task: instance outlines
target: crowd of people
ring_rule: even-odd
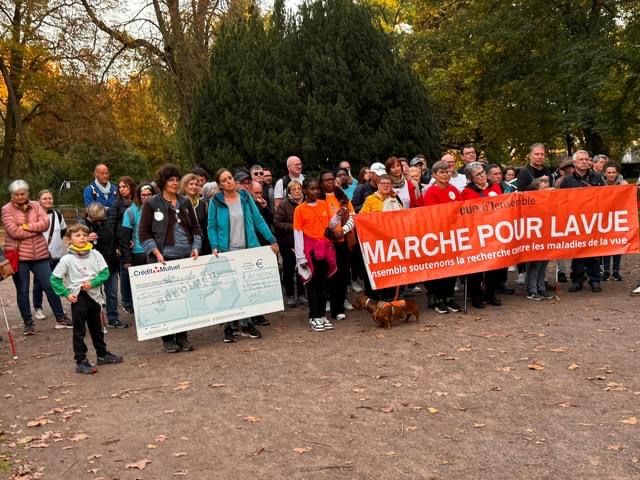
[[[348,289],[376,300],[392,300],[397,289],[371,289],[357,238],[353,216],[501,195],[509,192],[559,188],[588,188],[626,183],[620,173],[620,165],[604,156],[579,150],[559,164],[554,173],[545,163],[547,153],[543,144],[531,145],[526,166],[518,169],[479,161],[475,147],[469,143],[460,150],[463,166],[457,169],[455,155],[447,153],[429,168],[424,154],[409,159],[392,157],[363,168],[355,175],[348,160],[315,176],[305,176],[301,159],[293,155],[286,160],[286,174],[275,181],[271,170],[259,165],[232,171],[222,167],[212,178],[201,167],[184,174],[174,164],[161,167],[152,181],[137,181],[125,175],[112,184],[107,165],[96,165],[93,182],[83,190],[85,211],[78,223],[68,227],[62,214],[55,208],[53,194],[46,189],[38,193],[37,200],[30,200],[29,184],[19,179],[9,184],[10,201],[2,207],[6,257],[15,260],[13,279],[25,336],[35,334],[34,319],[44,319],[43,292],[56,319],[55,329],[73,329],[73,347],[78,373],[94,373],[97,368],[88,361],[84,338],[88,329],[100,364],[119,363],[123,358],[106,350],[104,328],[128,328],[118,309],[129,315],[134,311],[128,267],[265,246],[281,257],[281,278],[287,308],[308,307],[308,320],[312,331],[330,330],[354,308],[347,298]],[[582,291],[586,279],[592,292],[600,293],[602,281],[620,281],[620,255],[609,257],[581,258],[557,263],[557,282],[571,282],[568,292]],[[506,268],[472,274],[464,278],[472,307],[501,306],[500,294],[512,294]],[[402,295],[426,291],[430,308],[440,315],[462,310],[453,296],[462,279],[450,277],[402,287]],[[526,286],[527,300],[540,301],[555,298],[546,279],[549,261],[538,261],[512,267],[518,271],[517,282]],[[233,343],[238,335],[261,338],[258,327],[270,324],[263,315],[224,324],[223,342]],[[163,350],[169,353],[194,350],[186,332],[161,337]],[[71,320],[66,314],[60,297],[71,302]]]

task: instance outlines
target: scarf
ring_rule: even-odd
[[[86,257],[91,253],[89,252],[93,249],[93,245],[91,242],[87,242],[84,247],[77,247],[71,243],[68,248],[68,253],[76,256],[82,258]]]
[[[406,181],[405,177],[402,175],[399,177],[395,177],[391,176],[392,182],[392,186],[393,188],[397,188],[399,189],[404,187]]]
[[[107,198],[110,196],[111,192],[111,183],[109,182],[104,186],[100,184],[101,183],[96,180],[95,179],[94,183],[98,190]]]

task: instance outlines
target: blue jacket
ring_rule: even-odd
[[[97,186],[95,179],[93,182],[86,187],[83,192],[83,198],[85,207],[92,203],[99,203],[107,208],[111,207],[117,196],[117,186],[113,183],[110,184],[110,192],[107,198]]]
[[[230,220],[229,209],[224,200],[223,192],[219,192],[210,200],[208,215],[208,224],[207,229],[211,248],[223,252],[229,251],[230,235]],[[246,248],[253,248],[261,246],[257,234],[258,233],[271,244],[276,243],[276,240],[260,213],[256,205],[248,192],[244,190],[238,190],[244,217],[245,227]]]

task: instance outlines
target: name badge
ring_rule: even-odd
[[[158,221],[159,222],[163,220],[164,219],[164,215],[161,211],[157,211],[155,212],[154,213],[154,220]]]

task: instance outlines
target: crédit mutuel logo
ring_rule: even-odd
[[[134,276],[141,276],[160,273],[165,272],[176,271],[180,269],[180,265],[158,265],[141,270],[134,272]]]

